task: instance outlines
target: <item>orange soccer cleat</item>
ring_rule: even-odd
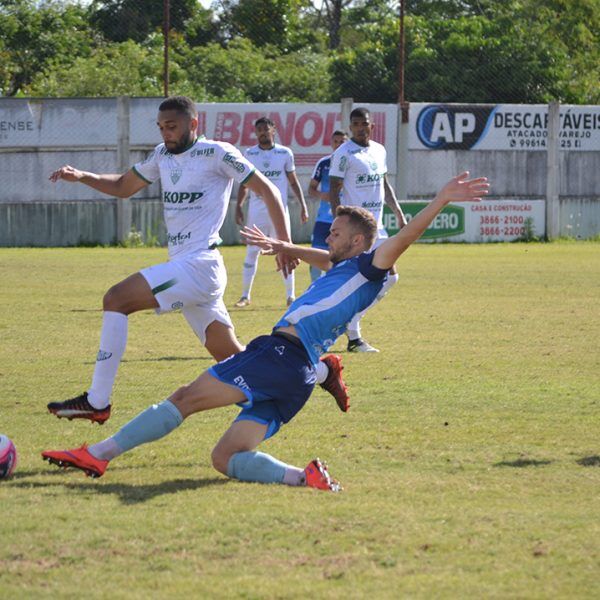
[[[334,492],[338,492],[342,490],[342,488],[339,483],[331,478],[326,465],[317,458],[308,464],[304,471],[305,481],[306,486],[322,490]]]
[[[98,459],[91,455],[87,449],[87,445],[85,444],[80,448],[69,450],[59,451],[48,451],[42,452],[42,457],[50,463],[66,468],[73,467],[84,471],[86,475],[95,478],[101,477],[105,472],[108,465],[109,461]]]
[[[339,408],[343,412],[348,412],[350,405],[350,399],[348,393],[348,389],[342,378],[342,372],[343,368],[341,356],[333,354],[321,357],[321,361],[325,363],[329,370],[328,376],[324,382],[320,384],[322,388],[329,392],[335,399]]]

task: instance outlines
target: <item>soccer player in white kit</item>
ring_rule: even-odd
[[[66,165],[52,173],[50,181],[80,182],[113,197],[128,197],[160,178],[165,221],[168,233],[169,262],[143,269],[110,288],[103,299],[103,321],[100,342],[91,387],[85,392],[70,400],[48,404],[49,411],[59,417],[88,419],[101,424],[110,417],[110,397],[120,361],[126,346],[129,314],[152,307],[159,314],[180,309],[195,333],[213,357],[220,361],[244,349],[235,336],[233,325],[223,300],[227,277],[221,253],[216,249],[221,241],[218,234],[225,218],[234,180],[246,186],[261,198],[278,238],[290,241],[282,204],[278,190],[233,146],[227,143],[209,140],[197,134],[198,116],[194,102],[187,97],[178,96],[165,99],[159,106],[158,124],[163,140],[146,159],[123,174],[98,174],[82,171]],[[293,261],[280,254],[277,261],[286,272]]]
[[[288,183],[301,206],[301,220],[304,224],[308,219],[308,212],[303,193],[296,174],[293,153],[288,147],[275,143],[275,123],[267,117],[261,117],[255,123],[255,132],[259,143],[247,149],[243,154],[255,167],[280,190],[287,222],[289,228],[288,194]],[[249,305],[251,301],[251,289],[257,270],[260,250],[257,246],[248,245],[243,267],[242,297],[234,306],[241,308]],[[250,195],[247,220],[248,225],[257,225],[266,235],[271,236],[268,232],[274,232],[274,227],[269,214],[259,194],[250,189]],[[240,185],[236,209],[236,223],[241,226],[245,223],[242,208],[248,194],[248,186]],[[293,271],[284,277],[288,307],[295,298],[295,280]]]
[[[384,146],[370,139],[374,127],[367,108],[355,108],[350,115],[350,123],[351,139],[342,144],[332,155],[329,174],[329,197],[333,214],[340,203],[340,193],[342,193],[344,205],[361,207],[372,213],[378,225],[378,235],[373,247],[376,248],[388,238],[382,219],[384,201],[396,216],[401,228],[407,224],[405,216],[387,179],[386,151]],[[365,312],[378,302],[399,279],[395,267],[392,267],[383,288],[371,306],[356,315],[347,325],[348,344],[347,349],[351,352],[378,352],[378,350],[366,342],[361,336],[360,321]]]

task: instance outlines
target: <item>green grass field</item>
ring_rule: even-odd
[[[297,417],[262,449],[300,467],[319,455],[345,487],[343,494],[230,481],[210,468],[210,450],[237,412],[235,407],[196,415],[170,436],[116,459],[102,479],[92,480],[77,471],[62,471],[41,461],[42,449],[71,447],[104,438],[150,404],[163,399],[212,363],[179,314],[139,313],[131,317],[128,346],[115,388],[113,418],[102,427],[85,422],[57,420],[45,411],[46,402],[73,396],[87,388],[98,348],[102,293],[112,284],[144,266],[165,260],[165,249],[0,249],[1,309],[0,320],[0,429],[17,443],[20,461],[13,479],[0,482],[0,598],[600,598],[600,243],[491,245],[418,245],[399,260],[400,284],[364,319],[363,334],[382,353],[375,355],[347,355],[341,339],[333,350],[343,353],[352,400],[351,412],[344,415],[320,388]],[[251,308],[231,312],[242,341],[267,332],[284,309],[284,288],[269,258],[262,258]],[[226,296],[229,307],[239,298],[243,248],[224,248],[230,281]],[[297,290],[308,284],[307,266],[299,267]]]

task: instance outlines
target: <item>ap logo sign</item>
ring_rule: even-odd
[[[450,105],[427,105],[419,112],[416,124],[416,131],[420,142],[428,149],[446,150],[459,149],[471,149],[486,135],[491,116],[494,111],[495,106],[482,105],[478,106],[449,104]]]

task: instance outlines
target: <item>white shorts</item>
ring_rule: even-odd
[[[246,222],[249,227],[255,225],[268,237],[277,237],[276,232],[268,213],[264,207],[258,207],[258,209],[254,209],[250,205]],[[289,231],[291,232],[289,211],[286,205],[284,208],[284,214],[286,223]]]
[[[139,271],[148,283],[159,305],[155,312],[159,314],[181,309],[186,319],[203,344],[206,342],[206,329],[215,320],[220,322],[233,329],[233,324],[223,301],[223,296],[227,281],[227,275],[223,259],[218,250],[206,250],[194,255],[145,268]]]

